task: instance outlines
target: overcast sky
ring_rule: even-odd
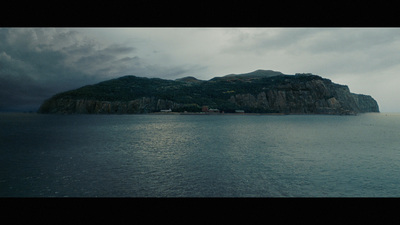
[[[400,28],[395,28],[0,28],[0,111],[19,110],[36,110],[44,100],[57,93],[106,80],[126,75],[172,79],[190,76],[205,80],[218,76],[251,72],[258,69],[279,71],[285,74],[306,73],[313,73],[329,79],[336,83],[348,85],[351,92],[370,95],[378,101],[381,112],[400,112],[400,75]]]

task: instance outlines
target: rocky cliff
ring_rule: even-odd
[[[368,112],[379,112],[378,103],[370,96],[351,93],[347,86],[334,83],[317,75],[307,74],[285,75],[279,72],[264,70],[258,70],[251,73],[237,75],[233,74],[222,77],[217,77],[207,81],[202,81],[192,77],[183,78],[174,81],[152,78],[154,79],[132,76],[127,76],[74,90],[58,94],[45,101],[39,109],[39,113],[56,113],[69,114],[73,113],[86,114],[128,114],[157,112],[164,109],[171,109],[178,112],[186,111],[191,112],[199,112],[204,105],[227,112],[233,112],[238,109],[248,112],[267,113],[310,114],[354,114]]]

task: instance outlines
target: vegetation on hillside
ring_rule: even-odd
[[[232,112],[237,109],[237,105],[227,100],[232,96],[240,94],[251,94],[256,95],[261,92],[277,86],[283,86],[287,83],[292,83],[301,82],[312,79],[322,79],[321,77],[312,75],[283,75],[282,73],[268,70],[258,70],[251,73],[236,75],[229,75],[222,77],[217,77],[207,81],[202,81],[192,77],[188,77],[175,80],[168,80],[156,78],[151,78],[139,77],[130,75],[106,81],[93,85],[88,85],[75,90],[68,91],[54,96],[53,99],[93,100],[106,101],[130,101],[146,97],[153,97],[157,99],[169,100],[184,105],[175,111],[189,111],[194,112],[201,111],[201,107],[206,105],[212,108],[218,108],[227,112]],[[246,108],[247,113],[258,109]]]

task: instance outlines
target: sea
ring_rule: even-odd
[[[154,114],[138,115],[46,115],[31,113],[0,113],[0,197],[120,197],[193,198],[223,198],[326,197],[400,197],[400,114],[388,113],[370,113],[353,116],[325,115],[161,115]]]

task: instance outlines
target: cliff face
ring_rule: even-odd
[[[158,79],[151,79],[129,76],[106,82],[59,94],[45,101],[39,109],[39,113],[59,113],[68,114],[72,113],[93,114],[127,114],[157,112],[163,109],[172,109],[172,111],[200,111],[203,105],[229,112],[234,112],[237,108],[248,112],[271,113],[318,114],[354,114],[368,112],[379,112],[378,103],[370,96],[351,93],[347,86],[336,84],[319,76],[307,74],[283,75],[278,72],[272,75],[268,70],[268,76],[264,76],[260,70],[244,75],[231,75],[221,78],[214,78],[209,81],[201,81],[194,78],[169,81]]]
[[[240,94],[232,96],[229,101],[241,107],[250,108],[256,108],[265,111],[272,111],[284,113],[305,114],[354,114],[366,112],[379,112],[379,108],[377,102],[370,96],[350,93],[349,88],[346,86],[335,84],[327,80],[316,79],[304,82],[294,82],[276,86],[276,88],[261,92],[256,95],[248,94]]]

